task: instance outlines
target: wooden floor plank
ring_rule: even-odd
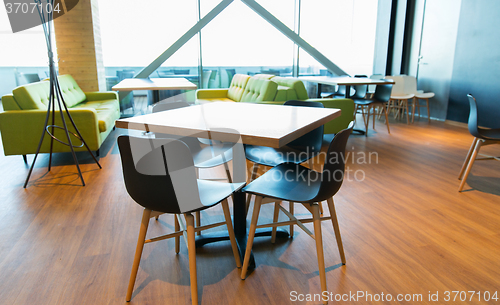
[[[457,177],[472,139],[466,129],[438,122],[417,121],[411,125],[391,119],[391,135],[387,134],[382,121],[377,121],[376,130],[370,128],[368,137],[352,135],[346,148],[350,155],[346,163],[350,172],[339,192],[334,198],[348,264],[341,266],[331,222],[324,222],[322,226],[328,289],[335,294],[348,294],[360,291],[372,294],[423,294],[423,303],[442,303],[445,291],[498,291],[500,283],[500,161],[476,161],[464,192],[457,193],[459,182]],[[48,155],[40,155],[28,188],[22,188],[28,169],[20,156],[0,157],[0,274],[2,279],[0,298],[2,304],[125,304],[125,295],[142,214],[141,208],[130,199],[124,187],[115,137],[127,131],[116,129],[104,143],[100,159],[103,169],[99,170],[86,153],[78,153],[87,186],[81,187],[70,154],[55,154],[53,170],[47,174]],[[279,240],[273,245],[268,237],[256,239],[254,246],[257,268],[242,282],[228,241],[205,246],[197,251],[200,304],[319,304],[305,301],[290,302],[290,293],[321,293],[314,240],[297,229],[293,239]],[[181,252],[176,256],[173,239],[146,245],[144,251],[131,304],[190,304],[190,296],[187,248],[181,238]],[[151,220],[148,237],[173,230],[173,216],[163,214],[159,221]],[[273,205],[263,205],[260,222],[272,221]],[[223,219],[222,208],[202,212],[202,218]],[[222,167],[211,171],[201,171],[202,177],[225,177]],[[484,148],[485,153],[500,155],[499,145]],[[429,302],[428,294],[439,292],[441,302]],[[297,203],[295,215],[304,216],[309,213]],[[364,300],[341,302],[345,304],[367,304],[376,303]],[[372,153],[372,162],[363,161],[361,153]],[[476,298],[467,304],[485,304]]]

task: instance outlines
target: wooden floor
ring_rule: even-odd
[[[443,304],[447,291],[481,291],[481,303],[476,295],[468,302],[445,302],[449,304],[484,303],[483,292],[500,290],[500,162],[479,160],[473,169],[465,191],[459,194],[457,176],[472,139],[466,129],[437,122],[428,123],[422,120],[412,125],[392,121],[390,136],[381,122],[377,122],[377,129],[367,137],[352,135],[348,143],[349,158],[347,166],[350,172],[335,200],[347,261],[346,266],[341,266],[331,223],[323,222],[328,289],[334,294],[371,294],[373,299],[390,294],[395,300],[398,294],[423,296],[421,302],[389,302],[395,304]],[[46,173],[48,157],[44,155],[38,161],[28,189],[22,188],[28,169],[20,156],[0,157],[0,304],[126,304],[125,296],[142,214],[141,208],[130,199],[124,188],[116,139],[125,130],[115,130],[101,149],[102,171],[84,154],[79,154],[87,186],[81,187],[70,154],[57,154],[52,172]],[[296,228],[294,239],[279,240],[273,245],[268,237],[256,239],[254,250],[257,267],[243,282],[232,255],[229,241],[207,245],[197,250],[200,304],[317,304],[321,302],[291,301],[296,294],[321,293],[314,240]],[[190,304],[190,294],[187,249],[181,238],[181,254],[175,255],[173,239],[146,245],[131,304]],[[163,215],[158,222],[151,220],[149,236],[173,229],[173,217]],[[202,219],[222,220],[222,209],[218,207],[202,214]],[[340,304],[373,304],[369,296],[342,302]],[[263,222],[272,219],[272,205],[265,205],[261,213]],[[484,150],[500,155],[499,146],[491,146]],[[429,295],[438,292],[439,302],[429,302]],[[296,206],[296,214],[306,215],[307,211]],[[368,158],[361,159],[363,153],[372,153],[371,165]],[[224,176],[224,171],[215,172],[201,174]]]

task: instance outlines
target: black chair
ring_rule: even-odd
[[[478,126],[478,113],[476,99],[470,94],[467,95],[470,105],[470,111],[468,123],[468,128],[470,133],[474,138],[459,175],[459,180],[462,180],[458,191],[461,192],[466,182],[468,176],[481,147],[486,145],[495,144],[500,144],[500,129],[494,129],[482,128]],[[486,156],[483,158],[477,158],[477,160],[494,159],[500,161],[500,157]]]
[[[175,238],[175,252],[179,252],[179,237],[184,235],[188,248],[192,304],[198,304],[196,262],[195,232],[226,224],[229,233],[232,249],[237,267],[241,265],[227,201],[227,197],[243,187],[245,183],[224,183],[197,179],[189,147],[181,141],[176,139],[161,139],[120,136],[118,142],[122,163],[124,180],[127,191],[134,201],[144,207],[141,226],[129,283],[126,300],[130,302],[143,249],[145,243],[153,242],[170,238]],[[145,240],[150,218],[164,213],[175,214],[175,232],[170,234]],[[214,206],[218,203],[222,203],[225,221],[207,226],[195,228],[192,212],[200,211]],[[186,227],[182,220],[180,214],[184,214]]]
[[[382,85],[377,85],[375,92],[370,99],[353,99],[356,106],[355,113],[360,109],[363,116],[363,120],[365,125],[365,136],[368,136],[368,131],[370,111],[374,112],[373,113],[373,128],[375,128],[375,115],[377,114],[374,107],[379,107],[384,112],[385,116],[388,133],[390,134],[390,130],[388,118],[387,108],[387,104],[390,99],[392,88],[392,84],[384,84]]]
[[[174,69],[173,71],[174,75],[188,75],[190,71],[189,69]]]
[[[276,166],[282,163],[290,162],[299,164],[309,160],[312,161],[313,157],[320,153],[323,140],[323,135],[324,127],[320,126],[314,130],[300,137],[281,148],[275,148],[251,145],[245,145],[245,155],[247,159],[253,163],[252,171],[249,182],[254,180],[261,165],[272,167]],[[298,106],[324,108],[323,104],[319,102],[303,101],[292,100],[284,103],[284,106]],[[250,194],[247,199],[247,210],[250,203],[251,197]],[[311,168],[313,164],[310,162],[309,164]],[[293,209],[292,205],[290,208]]]
[[[187,144],[191,152],[197,176],[199,179],[199,168],[203,169],[215,167],[220,165],[224,165],[228,182],[231,183],[233,182],[227,162],[231,161],[233,157],[232,150],[233,143],[223,143],[219,141],[215,141],[193,137],[182,137],[182,141]],[[181,108],[190,106],[186,101],[176,101],[174,102],[161,102],[154,105],[151,111],[154,113]],[[178,136],[166,134],[155,133],[155,138],[181,138]],[[196,227],[201,226],[201,220],[200,213],[196,211],[195,215]],[[201,235],[199,231],[197,235]]]
[[[325,160],[323,172],[317,172],[295,163],[283,163],[270,170],[245,187],[243,191],[256,196],[241,277],[245,279],[256,229],[264,227],[273,227],[273,242],[275,238],[276,227],[295,224],[301,228],[309,235],[315,239],[322,292],[327,291],[325,267],[322,241],[321,220],[331,220],[332,222],[342,263],[345,264],[345,258],[336,214],[332,197],[338,192],[343,182],[345,162],[343,157],[345,153],[346,144],[353,127],[352,121],[348,129],[344,129],[337,134],[329,146]],[[280,205],[280,201],[301,202],[312,214],[312,218],[306,219],[298,219]],[[273,224],[257,225],[261,204],[275,202]],[[330,217],[320,217],[318,202],[327,200],[330,213]],[[277,222],[280,208],[290,219],[291,221]],[[314,222],[314,235],[302,223]]]
[[[24,81],[24,83],[28,84],[30,83],[39,82],[40,80],[39,74],[37,73],[21,73],[21,76]]]

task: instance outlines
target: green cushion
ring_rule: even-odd
[[[29,84],[18,87],[13,90],[13,95],[19,107],[23,110],[37,109],[46,110],[48,105],[50,94],[50,81],[42,81]],[[69,109],[86,100],[85,93],[80,88],[71,75],[62,75],[58,77],[60,88],[62,92],[65,103]]]
[[[257,78],[252,77],[248,81],[243,93],[240,102],[270,101],[274,100],[276,94],[277,88],[277,84],[271,81],[264,78]]]
[[[119,119],[119,105],[118,100],[113,99],[111,100],[102,100],[84,103],[72,108],[77,109],[94,109],[97,113],[98,124],[99,128],[99,132],[106,132],[109,128],[113,128],[117,119]]]
[[[50,83],[46,81],[42,81],[24,85],[16,88],[13,91],[13,95],[19,107],[23,110],[28,110],[37,109],[46,110],[49,101],[50,89]]]
[[[12,94],[7,94],[3,96],[1,100],[3,108],[5,111],[12,110],[21,110],[21,108],[20,108]]]
[[[308,96],[307,91],[302,81],[296,78],[281,77],[277,76],[273,78],[272,77],[272,81],[277,83],[279,86],[283,87],[287,87],[292,89],[295,91],[295,95],[287,96],[287,100],[293,99],[304,100],[308,99]]]
[[[62,75],[58,77],[60,87],[63,94],[63,97],[68,108],[73,107],[82,102],[86,100],[86,96],[85,94],[78,85],[74,79],[71,75]]]
[[[250,76],[241,74],[235,74],[232,80],[229,88],[227,94],[227,98],[228,98],[234,101],[239,102],[241,99],[243,93],[248,81],[250,78]]]

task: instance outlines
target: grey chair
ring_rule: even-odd
[[[288,225],[291,223],[296,224],[315,240],[320,281],[323,294],[327,289],[322,236],[321,220],[331,220],[335,234],[342,264],[346,262],[338,223],[332,197],[336,194],[342,185],[345,167],[344,158],[339,156],[344,156],[347,141],[353,127],[352,121],[348,129],[344,129],[338,133],[330,144],[325,159],[324,167],[321,173],[307,168],[293,162],[283,163],[273,168],[246,186],[243,191],[256,196],[242,270],[241,278],[245,280],[256,230],[258,228],[273,227],[272,241],[274,242],[276,231],[276,227]],[[280,205],[280,201],[299,202],[312,213],[312,218],[306,219],[298,219]],[[273,222],[269,224],[257,225],[261,204],[275,202]],[[327,200],[330,213],[330,217],[320,217],[318,202]],[[278,222],[278,218],[280,209],[289,217],[291,221]],[[314,234],[307,229],[302,223],[314,223]],[[303,253],[307,256],[312,256],[312,250],[308,249]],[[289,177],[281,179],[275,177]]]
[[[492,144],[500,144],[500,128],[496,129],[483,128],[478,126],[478,112],[476,100],[471,94],[467,94],[470,106],[470,111],[468,123],[468,128],[471,135],[474,136],[474,139],[465,160],[460,172],[459,177],[461,181],[458,192],[461,192],[464,186],[481,147]],[[476,160],[494,159],[500,161],[500,157],[486,156],[479,158]]]
[[[127,302],[131,300],[137,274],[143,250],[145,244],[175,237],[175,251],[179,254],[180,244],[180,236],[184,236],[188,247],[190,281],[192,305],[198,305],[196,258],[195,232],[219,226],[226,225],[229,235],[232,249],[237,268],[241,266],[239,255],[231,220],[227,198],[243,187],[245,183],[224,183],[197,179],[189,147],[182,141],[175,139],[158,139],[127,136],[119,136],[118,142],[122,163],[124,182],[128,193],[135,202],[144,207],[138,240],[126,297]],[[164,213],[175,214],[175,232],[173,233],[145,240],[150,218]],[[193,212],[199,212],[221,203],[226,221],[203,227],[194,228]],[[184,224],[181,217],[183,213],[186,224]]]

